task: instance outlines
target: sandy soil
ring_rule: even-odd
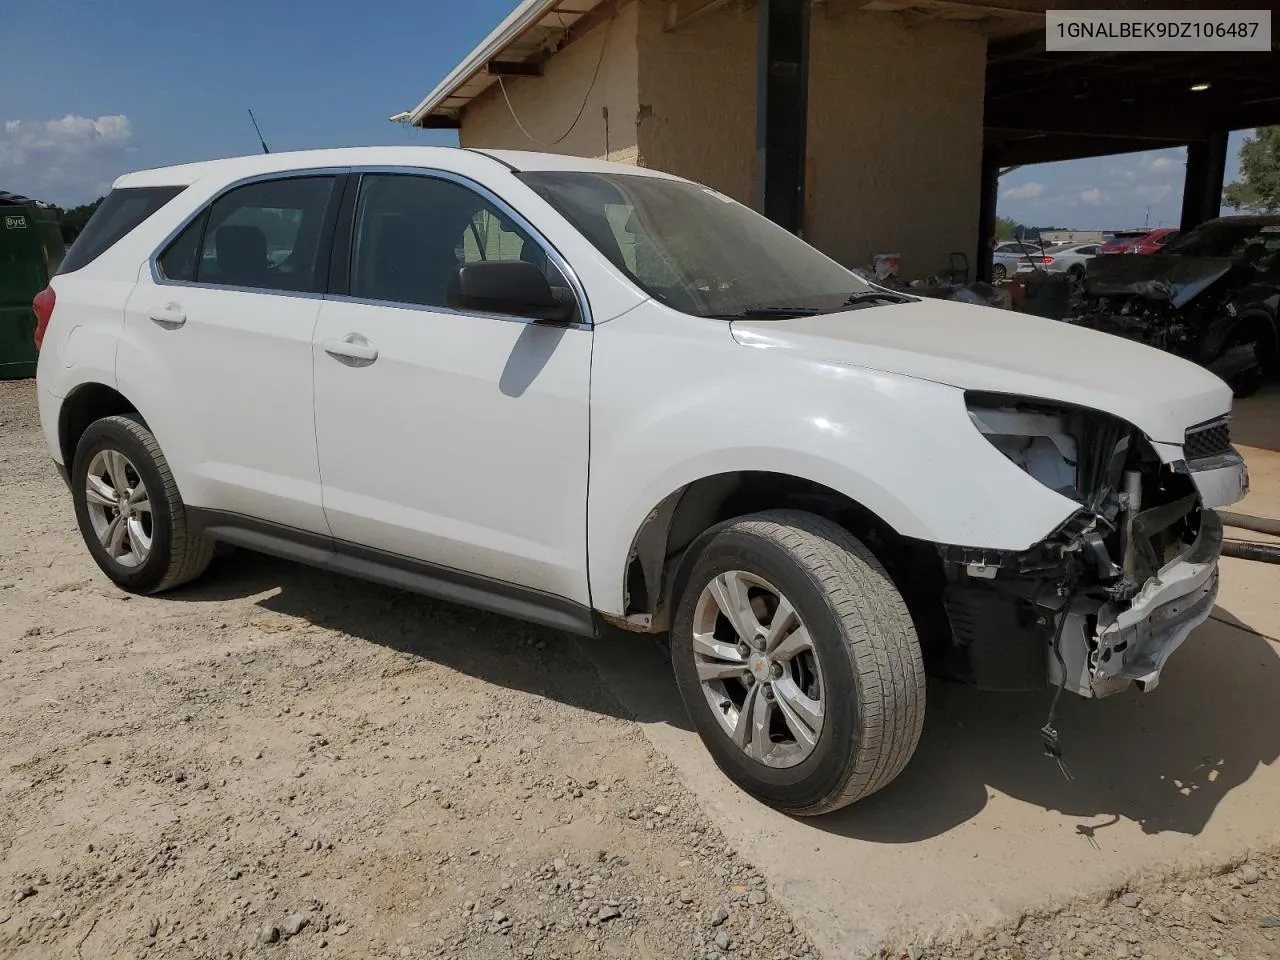
[[[242,552],[221,559],[200,583],[158,598],[132,597],[115,589],[96,569],[80,541],[67,495],[43,451],[31,383],[0,383],[0,958],[192,957],[703,957],[713,954],[764,958],[817,956],[770,897],[763,877],[736,856],[607,691],[571,637]]]

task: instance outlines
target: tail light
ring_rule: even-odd
[[[37,322],[34,334],[34,341],[37,351],[40,349],[56,303],[56,293],[51,287],[46,287],[35,296],[32,303]]]
[[[1044,256],[1039,258],[1039,263],[1046,265],[1053,263],[1055,258],[1051,256]]]

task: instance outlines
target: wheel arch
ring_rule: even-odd
[[[696,551],[691,549],[707,531],[727,520],[770,509],[800,509],[832,521],[862,540],[888,569],[905,594],[914,594],[922,601],[943,574],[939,557],[931,545],[902,535],[885,519],[847,494],[819,482],[797,475],[764,470],[735,470],[704,476],[672,491],[649,512],[631,540],[622,574],[624,581],[624,617],[609,619],[622,628],[642,632],[661,632],[669,628],[670,614],[683,575]],[[920,589],[914,591],[909,584],[917,577]],[[910,569],[914,577],[902,576]]]
[[[91,424],[100,418],[126,413],[140,413],[134,403],[118,390],[106,384],[95,381],[88,381],[78,385],[69,392],[61,403],[58,414],[58,442],[64,465],[70,469],[74,461],[75,453],[80,439]]]

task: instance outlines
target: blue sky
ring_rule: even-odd
[[[100,195],[114,177],[130,170],[253,152],[259,148],[245,108],[252,107],[272,151],[348,145],[456,142],[449,132],[412,131],[387,121],[388,116],[414,105],[515,6],[515,0],[371,0],[361,3],[333,0],[224,0],[210,4],[167,0],[62,0],[56,3],[5,3],[3,55],[0,59],[0,188],[63,204],[83,202]]]
[[[452,133],[409,130],[385,118],[415,104],[514,7],[515,0],[373,0],[363,3],[333,0],[226,0],[205,4],[152,0],[62,0],[53,19],[46,3],[12,3],[6,8],[4,54],[0,59],[0,188],[65,205],[88,201],[104,192],[116,175],[130,170],[252,152],[259,148],[245,108],[252,107],[273,151],[355,144],[454,143]],[[1028,224],[1099,228],[1141,225],[1148,216],[1152,226],[1177,223],[1184,161],[1181,150],[1019,168],[1001,181],[1000,213]],[[1233,135],[1228,181],[1235,175],[1241,135]]]
[[[1149,226],[1177,226],[1180,218],[1183,180],[1185,172],[1185,149],[1181,148],[1022,167],[1006,174],[1001,180],[998,212],[1023,224],[1041,226],[1064,226],[1079,229],[1101,229]],[[1239,148],[1248,132],[1236,132],[1230,136],[1225,180],[1226,184],[1239,177]]]

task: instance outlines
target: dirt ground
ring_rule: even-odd
[[[0,383],[0,958],[238,957],[666,958],[817,958],[816,950],[771,895],[767,878],[737,855],[570,637],[243,552],[221,559],[200,583],[155,599],[118,592],[94,567],[75,530],[70,500],[48,461],[36,420],[33,385]],[[1149,878],[1085,902],[1053,905],[1015,925],[958,940],[885,947],[880,956],[921,958],[1280,958],[1280,859],[1262,853],[1218,871]]]
[[[600,682],[572,637],[241,552],[220,560],[200,583],[160,598],[137,598],[118,591],[96,570],[78,537],[68,496],[50,465],[39,434],[32,383],[0,384],[0,958],[194,957],[702,957],[715,953],[764,958],[817,956],[769,895],[764,878],[737,857]]]

